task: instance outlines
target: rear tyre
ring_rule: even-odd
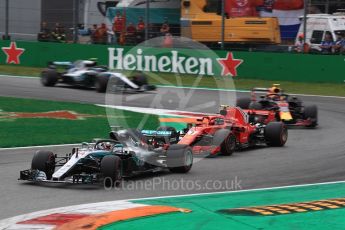
[[[268,123],[264,130],[265,134],[265,138],[267,145],[271,146],[280,147],[284,146],[287,140],[288,136],[288,134],[286,126],[281,122],[272,122]]]
[[[229,135],[228,135],[224,141],[221,146],[221,154],[225,156],[229,156],[232,155],[235,150],[236,146],[236,139],[235,135],[231,134]]]
[[[105,76],[101,75],[98,75],[96,78],[95,85],[96,91],[100,93],[102,93],[106,92],[108,82],[109,78]]]
[[[55,156],[52,152],[48,151],[37,151],[34,155],[32,160],[31,167],[32,170],[37,170],[42,171],[46,174],[47,180],[50,180],[55,170]]]
[[[41,81],[42,85],[46,86],[47,87],[54,87],[57,82],[59,78],[59,74],[56,70],[50,69],[45,69],[41,74]]]
[[[304,109],[304,119],[309,119],[311,120],[311,124],[306,127],[316,127],[318,122],[318,113],[317,106],[315,105],[311,105],[309,106],[305,106]]]
[[[260,110],[263,108],[262,104],[258,102],[251,102],[249,105],[249,109]]]
[[[112,155],[106,155],[101,161],[101,163],[100,170],[104,177],[104,186],[108,188],[113,186],[117,186],[121,183],[122,175],[121,160],[118,156]]]
[[[192,167],[193,163],[193,155],[192,148],[187,145],[181,145],[175,144],[177,145],[171,145],[167,151],[167,165],[170,171],[174,173],[188,173]]]
[[[236,101],[236,106],[241,108],[244,109],[249,109],[249,106],[251,102],[251,98],[247,97],[242,97],[244,98],[238,98]]]

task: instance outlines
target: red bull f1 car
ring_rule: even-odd
[[[278,84],[274,84],[271,88],[253,88],[251,92],[251,97],[246,97],[238,98],[236,105],[244,109],[252,109],[263,112],[266,111],[275,111],[275,120],[283,122],[288,125],[300,126],[309,127],[316,127],[318,124],[318,110],[316,105],[306,105],[298,98],[284,93]],[[257,95],[257,93],[263,93],[259,98]]]

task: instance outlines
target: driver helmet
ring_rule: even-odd
[[[104,142],[106,143],[103,143],[103,149],[106,150],[111,150],[112,146],[112,144],[108,142]]]
[[[267,93],[272,94],[277,94],[281,92],[281,88],[280,87],[279,88],[280,84],[273,84],[273,85],[270,89],[269,87],[269,92]]]
[[[90,61],[94,62],[95,67],[98,63],[98,58],[89,58],[89,62]]]

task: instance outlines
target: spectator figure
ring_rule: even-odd
[[[162,36],[164,36],[168,33],[170,32],[170,28],[167,20],[165,20],[161,27],[160,31]]]
[[[137,30],[133,23],[131,21],[127,27],[126,32],[126,39],[129,44],[135,44],[136,42],[136,34]]]
[[[299,34],[298,37],[298,41],[296,41],[294,49],[294,51],[298,53],[302,53],[303,51],[304,40],[304,36],[303,34]]]
[[[122,16],[118,10],[117,12],[113,22],[113,27],[112,29],[116,37],[118,43],[120,43],[121,38],[123,31],[124,33],[125,27],[125,20]]]
[[[60,42],[65,42],[66,40],[66,36],[64,27],[59,24],[61,23],[56,23],[55,26],[54,30],[52,31],[51,36],[53,40],[53,41]]]
[[[345,54],[345,37],[343,40],[342,46],[340,50],[340,54]]]
[[[321,50],[322,55],[323,54],[331,54],[332,52],[332,48],[334,44],[331,33],[327,32],[326,31],[324,42],[323,40],[320,46]]]
[[[167,48],[171,48],[173,45],[173,38],[171,34],[170,33],[166,33],[164,37],[163,43],[163,47]]]
[[[94,43],[97,44],[107,44],[108,37],[107,30],[108,30],[105,23],[102,23],[100,27],[97,28],[94,34]]]
[[[308,43],[304,43],[304,34],[299,34],[298,36],[298,40],[295,44],[294,49],[295,52],[300,53],[309,53],[309,51],[310,47]]]
[[[90,29],[90,33],[91,43],[95,44],[97,39],[96,38],[96,33],[98,26],[97,24],[93,24],[91,28]]]
[[[345,40],[342,34],[337,34],[337,39],[334,43],[333,47],[332,48],[332,52],[336,54],[340,54],[343,50],[342,50],[345,44]]]
[[[139,17],[138,23],[137,26],[137,39],[136,37],[137,42],[141,43],[142,42],[144,41],[145,35],[145,24],[142,17]]]
[[[39,33],[38,34],[38,41],[50,41],[50,30],[47,26],[47,23],[46,22],[42,22],[41,24],[41,28]]]
[[[142,17],[139,17],[138,23],[137,26],[137,31],[140,32],[144,32],[145,28],[145,24]]]

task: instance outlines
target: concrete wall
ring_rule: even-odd
[[[9,0],[9,5],[10,9],[9,14],[9,32],[12,38],[16,39],[35,40],[40,29],[41,15],[41,0]],[[0,0],[0,35],[3,35],[5,31],[5,0]]]

